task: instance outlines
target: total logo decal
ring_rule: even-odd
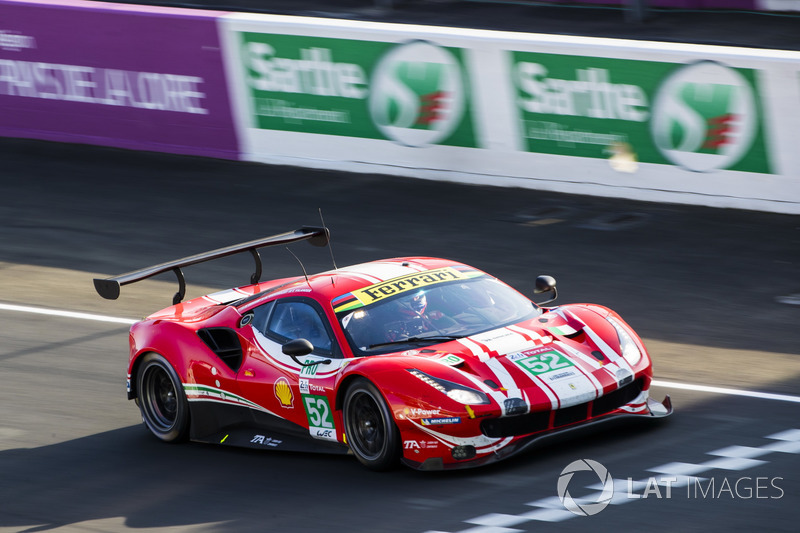
[[[304,395],[311,394],[325,394],[325,388],[316,384],[311,382],[307,379],[299,378],[299,387],[300,393]]]
[[[739,161],[752,144],[757,127],[757,110],[753,90],[741,74],[716,62],[704,61],[682,67],[669,76],[661,85],[655,97],[651,130],[654,141],[663,155],[673,163],[694,171],[705,171],[727,168]]]

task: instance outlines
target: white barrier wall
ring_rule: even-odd
[[[294,165],[647,200],[800,214],[800,52],[542,35],[110,4],[77,0],[0,0],[0,135],[75,142]]]
[[[220,37],[243,159],[255,161],[549,190],[574,193],[800,214],[800,151],[796,141],[800,127],[800,53],[795,52],[499,32],[251,14],[231,14],[219,18]]]

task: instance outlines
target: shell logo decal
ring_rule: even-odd
[[[287,408],[293,408],[293,394],[289,383],[287,379],[281,376],[276,382],[274,388],[276,398],[278,399],[282,407]]]

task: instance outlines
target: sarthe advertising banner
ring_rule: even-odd
[[[763,108],[756,81],[756,72],[751,69],[733,69],[719,62],[707,60],[684,64],[531,53],[512,52],[513,62],[512,73],[526,151],[607,159],[616,151],[626,150],[640,162],[679,166],[692,171],[733,170],[763,173],[771,173],[764,137]]]
[[[789,144],[800,129],[800,87],[795,83],[800,69],[800,53],[782,51],[473,30],[233,13],[220,18],[220,34],[243,160],[538,189],[656,201],[800,213],[800,152]]]
[[[260,130],[275,130],[391,141],[411,147],[439,144],[452,146],[477,147],[471,116],[471,100],[468,89],[463,50],[440,46],[430,41],[382,42],[262,33],[247,31],[232,33],[235,49],[239,51],[237,79],[242,81],[246,106],[244,121],[247,127]]]

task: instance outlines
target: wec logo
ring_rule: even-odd
[[[755,138],[757,121],[756,103],[752,88],[746,79],[737,71],[711,61],[703,61],[682,67],[669,76],[660,88],[654,101],[651,128],[653,139],[658,149],[668,160],[689,170],[702,172],[728,168],[738,162],[750,148]]]
[[[415,147],[439,143],[451,135],[461,120],[465,106],[465,91],[461,68],[455,57],[445,49],[425,41],[415,41],[394,47],[379,61],[372,76],[369,109],[373,121],[383,135],[402,144]]]

